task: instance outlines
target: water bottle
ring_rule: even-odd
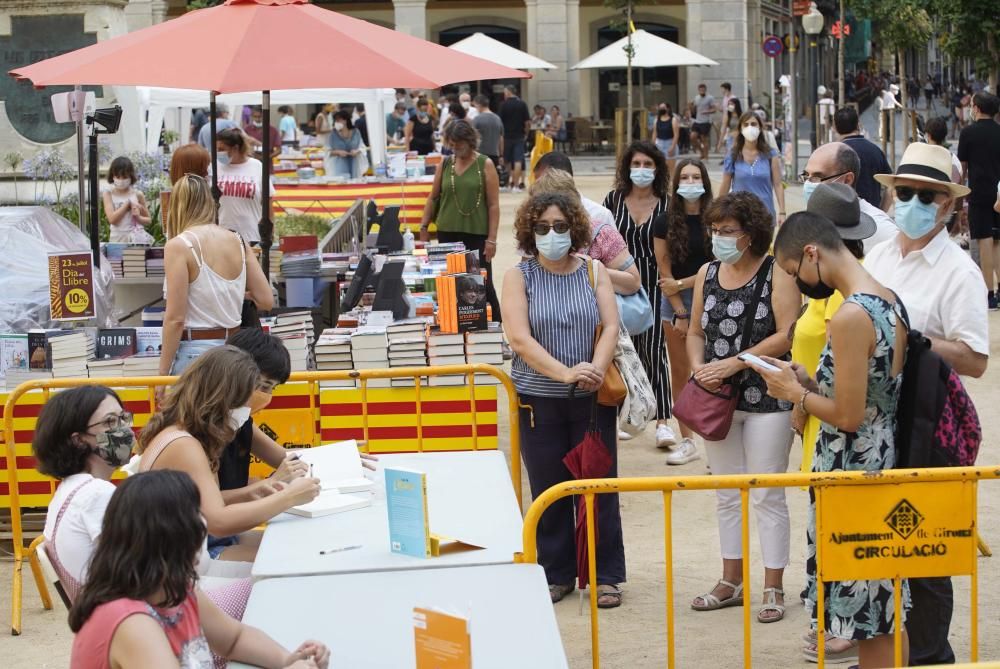
[[[375,175],[377,178],[384,179],[387,173],[386,163],[383,161],[378,164],[375,169]]]
[[[403,251],[406,253],[412,253],[415,248],[415,240],[414,235],[409,226],[407,226],[402,236],[403,240]]]

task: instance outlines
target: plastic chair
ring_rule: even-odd
[[[72,604],[67,595],[60,581],[59,577],[46,552],[44,537],[40,536],[33,542],[34,550],[31,554],[31,565],[34,572],[36,569],[35,563],[36,561],[45,581],[53,585],[67,609],[70,609]],[[36,579],[38,574],[36,571]]]

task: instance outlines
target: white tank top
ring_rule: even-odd
[[[239,243],[242,260],[240,275],[230,281],[217,274],[205,261],[200,242],[196,236],[188,237],[187,232],[179,235],[192,252],[199,270],[198,276],[188,285],[188,305],[185,327],[195,329],[232,328],[238,327],[241,323],[242,309],[246,288],[246,260],[244,244],[239,235],[235,235]],[[192,237],[197,249],[191,242]]]
[[[133,216],[130,207],[116,226],[111,224],[109,232],[109,241],[113,243],[128,243],[133,229],[140,226]],[[133,204],[137,203],[137,196],[134,189],[130,188],[125,194],[121,194],[114,188],[107,190],[110,193],[113,205],[117,209],[126,203]]]

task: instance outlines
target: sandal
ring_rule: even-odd
[[[612,584],[599,584],[597,588],[598,599],[597,604],[598,608],[607,609],[620,607],[622,600],[622,590],[618,585]]]
[[[764,599],[764,605],[758,610],[757,619],[759,623],[770,623],[782,620],[785,612],[785,605],[777,603],[777,596],[784,596],[784,591],[780,588],[771,587],[763,589]],[[776,616],[765,616],[766,613],[776,613]]]
[[[551,601],[553,604],[560,601],[575,590],[574,584],[550,584],[548,587]]]
[[[719,609],[734,606],[739,606],[743,604],[743,588],[742,584],[734,584],[725,580],[719,580],[716,585],[716,588],[720,585],[731,588],[734,593],[729,597],[724,599],[720,599],[711,592],[706,593],[695,598],[691,605],[692,609],[700,611],[706,611]],[[696,603],[699,599],[703,601],[703,604]]]
[[[825,664],[840,664],[858,662],[858,642],[854,640],[845,640],[834,637],[834,638],[827,637],[825,640]],[[815,638],[811,646],[803,649],[803,654],[806,660],[813,663],[818,663],[818,652]],[[836,640],[843,641],[848,641],[849,646],[839,651],[833,650],[829,643]]]

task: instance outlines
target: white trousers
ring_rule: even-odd
[[[707,458],[713,475],[779,473],[787,471],[790,450],[793,439],[791,428],[791,412],[755,413],[736,411],[729,434],[723,441],[706,441]],[[749,491],[756,518],[764,565],[768,569],[782,569],[788,565],[790,548],[790,524],[784,488],[758,488]],[[739,489],[717,490],[717,508],[722,558],[727,559],[742,559],[741,501]]]

